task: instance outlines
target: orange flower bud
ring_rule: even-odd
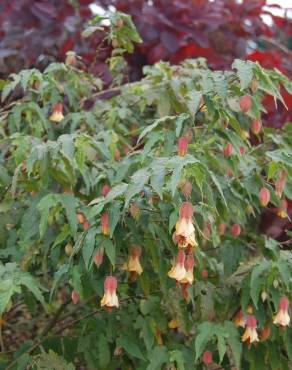
[[[247,113],[251,108],[252,104],[252,100],[250,96],[249,95],[245,95],[241,97],[240,96],[239,102],[240,108],[243,113]]]
[[[189,143],[192,139],[193,137],[193,131],[194,130],[190,129],[186,132],[185,137]]]
[[[226,226],[224,223],[220,223],[222,224],[219,224],[218,229],[218,234],[221,236],[225,234]]]
[[[260,120],[254,119],[253,121],[252,119],[250,130],[251,128],[251,132],[256,135],[261,131],[262,126],[262,122]]]
[[[78,223],[83,224],[84,223],[86,219],[83,213],[77,213],[77,219]]]
[[[281,202],[279,209],[278,207],[277,216],[279,216],[281,218],[287,218],[288,216],[287,210],[288,206],[287,200],[285,199],[284,198]]]
[[[231,156],[233,151],[233,145],[229,142],[228,142],[223,149],[223,154],[225,158],[226,156],[226,158]]]
[[[139,219],[140,215],[140,210],[139,205],[135,202],[133,202],[130,206],[130,213],[133,218],[137,221]]]
[[[50,117],[49,119],[54,122],[58,122],[57,123],[63,120],[64,116],[63,115],[63,107],[62,103],[58,102],[60,103],[55,104],[53,108],[53,112]]]
[[[90,228],[90,223],[87,221],[89,220],[85,220],[83,224],[83,228],[85,232],[86,231]]]
[[[104,256],[104,248],[102,247],[100,248],[99,248],[94,257],[94,262],[96,265],[98,269],[101,265],[102,265]]]
[[[104,282],[104,295],[101,301],[101,306],[110,307],[119,307],[119,303],[118,298],[116,293],[117,287],[117,280],[115,277],[111,276],[107,276]]]
[[[213,357],[212,352],[208,351],[205,351],[202,356],[202,361],[205,365],[209,365],[213,363]]]
[[[181,137],[180,139],[179,137],[178,144],[178,155],[181,156],[185,156],[187,154],[188,142],[187,138],[185,137]]]
[[[234,224],[231,229],[231,232],[234,237],[239,236],[241,233],[241,226],[238,224]]]
[[[120,161],[121,158],[121,154],[119,149],[115,149],[114,156],[115,161]]]
[[[279,178],[276,180],[275,185],[275,192],[278,197],[281,198],[285,187],[287,172],[283,170],[280,173]]]
[[[192,184],[188,181],[186,181],[182,186],[182,192],[185,197],[189,197],[191,195],[192,191]]]
[[[208,270],[207,269],[203,269],[201,272],[201,277],[204,279],[208,278]]]
[[[188,219],[192,219],[194,211],[194,209],[193,205],[189,202],[183,202],[180,208],[180,219],[184,219],[183,218],[190,220]]]
[[[79,302],[80,298],[80,296],[78,292],[74,290],[73,290],[71,294],[71,298],[73,303],[76,304]]]
[[[268,204],[270,200],[270,191],[266,188],[262,187],[259,193],[259,198],[260,204],[264,207],[266,207]]]
[[[228,177],[232,178],[233,176],[233,170],[232,172],[231,168],[227,168],[227,169],[226,173]]]
[[[105,235],[110,235],[109,220],[109,216],[108,212],[104,212],[101,216],[101,223],[102,233]]]
[[[270,335],[271,331],[271,330],[269,326],[267,326],[263,328],[261,332],[261,338],[260,336],[261,341],[264,341],[268,339]]]
[[[106,185],[103,186],[101,192],[102,196],[106,197],[106,196],[110,191],[111,190],[110,186],[106,184]]]

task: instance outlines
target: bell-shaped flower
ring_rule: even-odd
[[[245,318],[244,314],[242,310],[239,310],[235,316],[234,320],[233,321],[236,327],[243,327],[244,329],[246,321]]]
[[[64,117],[63,112],[63,107],[62,103],[58,102],[60,103],[55,104],[53,108],[53,111],[49,119],[54,122],[58,122],[57,123],[63,120]]]
[[[194,266],[194,258],[192,254],[188,255],[187,254],[184,265],[185,267],[186,273],[184,277],[180,282],[181,283],[193,284],[194,280],[193,270]]]
[[[287,297],[281,297],[279,302],[279,306],[277,314],[274,317],[273,322],[274,324],[282,326],[282,327],[289,326],[290,322],[290,317],[288,312],[289,308],[289,301]]]
[[[195,237],[195,229],[192,220],[193,212],[194,212],[192,204],[188,202],[184,202],[181,206],[179,219],[176,224],[176,228],[174,238],[177,242],[179,247],[184,248],[188,246],[189,245],[193,246],[197,246],[197,243]]]
[[[109,216],[108,212],[104,212],[101,216],[101,224],[102,232],[104,235],[108,235],[110,234],[109,221]]]
[[[275,192],[278,197],[281,198],[284,190],[286,181],[287,173],[285,170],[282,170],[279,175],[279,176],[275,182]]]
[[[247,317],[246,324],[246,328],[244,333],[242,337],[242,341],[245,342],[246,340],[249,344],[260,341],[259,340],[257,330],[257,322],[255,316],[251,315]]]
[[[177,256],[174,264],[168,274],[169,277],[174,279],[178,281],[179,282],[184,279],[186,275],[185,262],[186,257],[184,251],[180,249]]]
[[[129,257],[127,262],[123,265],[123,269],[127,271],[136,273],[140,275],[143,271],[143,269],[140,263],[141,249],[139,246],[135,246],[131,248]]]
[[[119,303],[118,298],[116,293],[117,287],[117,279],[113,276],[107,276],[104,282],[104,293],[103,297],[101,301],[101,306],[110,307],[119,307]]]

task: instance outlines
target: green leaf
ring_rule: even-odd
[[[121,204],[116,202],[112,204],[109,209],[109,223],[110,233],[110,237],[112,237],[121,215],[120,208]]]
[[[240,335],[237,329],[233,323],[229,321],[225,321],[224,326],[225,326],[225,330],[227,334],[226,340],[231,349],[232,353],[235,363],[237,369],[240,370],[242,350],[242,344],[240,339]]]
[[[198,91],[189,91],[187,95],[187,103],[188,109],[192,117],[194,117],[196,114],[198,110],[202,97],[202,93]]]
[[[104,335],[100,334],[98,337],[98,359],[99,365],[101,369],[107,369],[111,359],[110,349],[107,341]]]
[[[110,261],[113,266],[115,265],[116,254],[116,250],[114,245],[112,241],[108,238],[104,237],[102,240],[102,246],[104,246],[105,250],[105,252]]]
[[[117,341],[117,345],[125,349],[126,352],[130,355],[141,360],[145,360],[145,359],[140,349],[137,344],[130,340],[130,338],[125,335],[122,335],[124,336],[118,338]]]
[[[185,370],[185,365],[184,367],[185,361],[185,360],[182,352],[178,350],[174,350],[170,352],[169,361],[172,362],[176,362],[177,368],[177,370]]]
[[[262,282],[259,278],[262,273],[267,270],[270,266],[271,265],[269,261],[264,260],[252,270],[250,282],[250,294],[256,308],[257,308],[258,299],[259,295],[260,289],[259,289]]]
[[[254,65],[255,64],[249,61],[244,61],[237,59],[236,58],[232,65],[232,69],[236,69],[240,80],[241,90],[245,89],[249,86],[252,81],[254,75],[253,71]]]
[[[69,222],[70,227],[73,234],[74,235],[76,234],[78,226],[77,223],[76,213],[76,209],[78,206],[78,202],[76,198],[73,195],[69,194],[62,194],[61,197],[61,202],[64,208],[65,208],[66,216]]]
[[[167,362],[168,362],[169,358],[166,347],[162,346],[156,346],[149,354],[148,352],[147,358],[149,359],[150,363],[147,367],[146,370],[160,370],[163,368],[162,365]]]
[[[91,261],[92,256],[95,246],[95,242],[97,233],[97,229],[93,227],[89,229],[84,239],[83,245],[82,248],[82,254],[86,268],[88,269]]]
[[[205,322],[201,324],[200,324],[197,329],[198,331],[198,335],[196,336],[195,343],[195,350],[196,354],[195,361],[199,361],[198,360],[202,354],[205,348],[207,343],[210,341],[214,334],[213,325],[209,322]]]

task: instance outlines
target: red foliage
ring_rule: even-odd
[[[292,77],[291,52],[288,48],[292,33],[292,21],[287,17],[279,17],[271,13],[271,7],[266,5],[266,0],[244,0],[241,4],[234,0],[217,0],[213,2],[206,0],[178,0],[170,2],[169,0],[154,0],[152,5],[147,0],[79,0],[79,5],[75,7],[70,0],[2,0],[0,6],[0,68],[3,77],[22,68],[29,68],[35,66],[41,69],[51,61],[64,60],[67,51],[74,50],[83,57],[84,66],[103,78],[107,85],[111,80],[105,60],[110,55],[110,47],[104,47],[102,32],[85,40],[80,36],[85,22],[93,16],[89,4],[96,3],[106,8],[110,5],[114,5],[116,9],[131,14],[144,42],[137,47],[133,55],[129,56],[130,76],[133,81],[142,77],[142,67],[147,64],[152,64],[161,59],[177,63],[187,58],[205,57],[212,68],[221,69],[229,69],[234,58],[257,60],[265,67],[278,69]],[[292,111],[289,112],[280,104],[276,112],[273,100],[268,98],[265,103],[268,113],[264,119],[265,125],[279,127],[286,121],[292,120]],[[292,106],[292,96],[284,92],[284,97],[287,106]],[[272,26],[264,22],[263,16],[270,17]],[[98,46],[98,55],[95,54]]]

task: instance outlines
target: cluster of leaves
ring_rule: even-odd
[[[271,323],[281,296],[288,296],[291,288],[291,252],[280,243],[258,232],[257,223],[262,207],[258,194],[261,188],[269,188],[272,205],[277,208],[282,204],[273,185],[283,170],[287,175],[284,196],[292,200],[291,125],[287,124],[281,133],[266,127],[258,136],[258,145],[251,146],[248,134],[252,120],[260,119],[265,110],[261,102],[266,94],[281,102],[280,88],[281,84],[291,93],[291,82],[277,70],[265,70],[257,63],[235,60],[232,71],[211,71],[203,59],[185,61],[178,67],[163,61],[145,69],[145,78],[138,82],[111,88],[119,95],[107,100],[98,99],[104,92],[98,79],[70,64],[53,63],[42,72],[35,69],[22,71],[12,76],[2,89],[2,102],[8,102],[1,111],[0,205],[1,249],[0,289],[1,341],[2,350],[6,345],[9,319],[18,305],[26,305],[31,318],[27,323],[27,331],[36,323],[49,322],[42,330],[21,346],[11,359],[4,351],[0,358],[2,369],[47,368],[70,370],[81,364],[88,369],[112,369],[123,368],[157,370],[161,368],[187,370],[204,368],[200,356],[207,350],[213,352],[213,361],[225,368],[233,367],[247,369],[287,369],[291,360],[291,329],[281,330]],[[195,265],[195,283],[187,289],[189,298],[186,302],[179,287],[167,275],[178,249],[171,238],[181,205],[186,199],[195,206],[194,222],[199,246],[194,249]],[[270,338],[250,348],[240,340],[241,330],[234,325],[233,318],[240,309],[245,313],[252,311],[257,319],[259,332],[268,325],[271,329]],[[120,307],[110,313],[99,306],[105,277],[112,274],[117,278]],[[136,280],[122,267],[129,257],[129,249],[135,245],[141,246],[143,272]],[[189,138],[188,153],[183,156],[177,155],[177,142],[184,134]],[[64,119],[57,123],[49,119],[56,104],[62,102]],[[250,95],[252,107],[243,114],[239,102],[243,95]],[[105,211],[109,216],[109,235],[104,235],[100,221]],[[121,36],[122,46],[126,48],[133,41],[139,41],[138,36]],[[22,98],[9,103],[9,97],[18,87],[23,90]],[[97,269],[93,259],[102,249],[106,255]],[[186,181],[192,184],[191,193],[186,197],[182,189]],[[226,143],[232,144],[233,155],[223,156]],[[235,223],[241,225],[241,235],[230,232]],[[86,110],[86,103],[95,93],[96,103]],[[77,292],[80,300],[75,307],[69,298],[73,290],[75,304]],[[110,191],[102,196],[104,185],[110,185]],[[226,226],[225,234],[218,230],[223,222]],[[132,29],[132,24],[124,18],[125,25]],[[96,27],[97,18],[89,27]]]

